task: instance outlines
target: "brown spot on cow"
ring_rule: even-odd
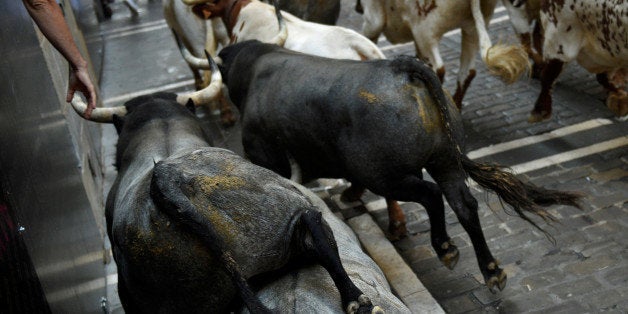
[[[435,1],[436,0],[428,0],[430,1],[423,4],[419,3],[419,0],[416,0],[417,9],[419,17],[420,16],[426,16],[433,10],[437,7]]]

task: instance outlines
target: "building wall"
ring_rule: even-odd
[[[84,313],[101,312],[100,302],[105,293],[105,282],[103,262],[103,243],[104,229],[103,218],[102,167],[100,163],[100,127],[92,123],[87,123],[75,114],[65,100],[68,72],[67,62],[61,57],[39,32],[20,0],[0,1],[0,140],[0,183],[4,200],[12,213],[18,235],[25,245],[30,261],[33,265],[48,304],[53,313]],[[87,57],[84,41],[76,25],[70,4],[63,2],[66,18],[85,57]]]

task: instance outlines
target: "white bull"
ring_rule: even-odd
[[[486,29],[487,21],[492,15],[497,0],[374,0],[362,0],[355,9],[363,8],[364,19],[363,28],[363,34],[375,42],[382,32],[391,43],[402,43],[414,40],[418,56],[429,62],[442,81],[445,74],[444,64],[439,51],[438,45],[441,38],[446,32],[460,28],[462,35],[462,44],[456,92],[454,98],[456,104],[460,109],[464,94],[475,75],[475,53],[480,49],[482,59],[488,67],[490,71],[500,76],[505,82],[510,83],[515,82],[528,66],[526,53],[520,46],[492,45]]]
[[[360,60],[381,59],[386,58],[376,45],[360,34],[352,30],[343,27],[326,25],[304,21],[285,11],[281,11],[287,30],[287,38],[283,44],[285,48],[313,55],[332,58]],[[279,23],[273,6],[256,0],[220,0],[216,1],[200,0],[184,0],[187,4],[196,6],[194,12],[205,17],[221,17],[225,23],[231,44],[242,41],[254,39],[264,42],[273,42],[279,31]]]
[[[552,110],[551,88],[562,70],[564,63],[575,60],[588,71],[596,74],[597,79],[609,92],[606,104],[616,115],[622,117],[628,115],[628,94],[625,89],[625,77],[628,72],[628,2],[621,0],[568,0],[560,1],[542,0],[541,5],[541,20],[544,31],[543,55],[546,65],[541,75],[542,89],[529,118],[530,123],[550,119]]]

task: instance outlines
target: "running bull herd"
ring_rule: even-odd
[[[544,189],[524,182],[498,165],[474,162],[464,154],[464,135],[460,113],[463,95],[474,77],[474,56],[478,49],[488,68],[508,81],[514,81],[527,69],[528,55],[536,62],[543,88],[529,119],[532,123],[551,118],[551,88],[564,63],[577,59],[609,91],[607,106],[619,116],[627,115],[628,105],[624,79],[628,65],[628,2],[616,0],[504,1],[523,45],[492,46],[485,29],[497,1],[395,0],[360,0],[355,7],[364,14],[364,35],[338,26],[313,23],[304,19],[333,24],[338,16],[339,1],[282,1],[295,15],[274,9],[278,6],[254,0],[164,0],[164,13],[184,57],[193,71],[199,91],[184,94],[160,93],[134,98],[120,107],[98,108],[86,119],[114,125],[119,135],[115,162],[118,174],[106,201],[107,230],[118,269],[119,296],[126,312],[330,312],[371,313],[411,311],[393,295],[380,269],[362,251],[356,237],[314,194],[292,180],[291,160],[299,166],[303,182],[321,178],[346,178],[352,185],[341,195],[344,200],[358,200],[366,188],[386,199],[390,218],[389,235],[394,238],[405,236],[405,220],[397,201],[421,203],[430,217],[432,246],[445,267],[454,269],[460,254],[446,231],[443,195],[472,241],[478,264],[488,290],[504,290],[507,276],[489,250],[480,225],[477,202],[465,181],[470,177],[480,186],[495,193],[520,217],[542,231],[532,215],[551,222],[554,218],[544,207],[559,204],[578,207],[582,194]],[[212,135],[195,113],[195,106],[209,104],[220,99],[224,124],[234,122],[227,110],[231,101],[240,112],[245,159],[225,149],[212,148]],[[462,27],[461,67],[453,99],[441,86],[445,70],[437,45],[445,32]],[[392,42],[415,41],[418,57],[402,56],[388,61],[374,43],[382,32]],[[82,117],[86,105],[77,96],[71,105]],[[423,179],[423,168],[435,181]]]

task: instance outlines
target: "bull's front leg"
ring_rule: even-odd
[[[301,221],[306,230],[306,234],[311,237],[311,241],[303,240],[305,249],[316,257],[318,261],[329,273],[340,293],[343,307],[349,313],[383,313],[383,310],[378,306],[373,306],[369,298],[352,282],[342,264],[339,255],[337,245],[332,232],[328,225],[323,221],[321,213],[315,210],[305,210],[301,217]]]
[[[533,123],[543,121],[548,119],[551,117],[552,109],[552,98],[551,93],[555,81],[561,72],[564,64],[564,62],[557,59],[551,59],[546,64],[541,74],[541,91],[533,109],[528,119],[528,122]]]

